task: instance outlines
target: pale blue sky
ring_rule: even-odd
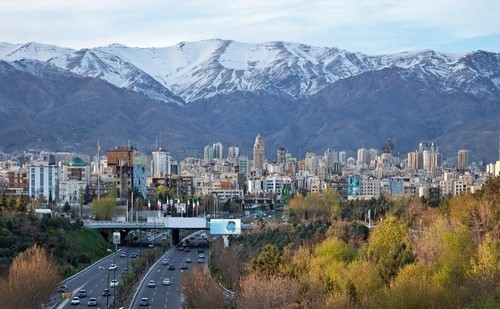
[[[174,45],[182,41],[195,41],[214,38],[227,39],[250,43],[273,41],[288,41],[327,47],[336,47],[350,51],[357,51],[367,54],[377,54],[428,49],[444,52],[463,53],[480,49],[500,53],[500,0],[287,0],[185,0],[181,1],[161,0],[27,0],[0,0],[0,41],[14,43],[36,42],[74,48],[88,48],[118,43],[133,47],[165,47]]]

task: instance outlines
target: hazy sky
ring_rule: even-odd
[[[16,43],[36,42],[74,48],[87,48],[119,43],[133,47],[165,47],[174,45],[182,41],[195,41],[214,38],[227,39],[250,43],[273,41],[289,41],[318,46],[333,47],[370,54],[390,53],[404,51],[428,49],[445,52],[462,53],[479,49],[500,52],[500,0],[288,0],[184,0],[180,1],[160,0],[0,0],[0,41]]]

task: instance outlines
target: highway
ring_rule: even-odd
[[[199,250],[203,250],[204,256],[208,255],[208,241],[203,239],[198,238],[194,233],[187,237],[189,241],[188,247],[190,251],[179,250],[182,246],[172,248],[166,252],[164,256],[156,263],[152,267],[145,277],[141,284],[138,288],[132,303],[130,304],[130,308],[181,308],[182,296],[182,290],[181,279],[183,272],[188,271],[194,267],[200,267],[206,263],[207,256],[203,259],[203,263],[198,263]],[[145,297],[148,298],[149,306],[140,306],[140,300]],[[166,278],[170,279],[170,285],[163,285],[163,280]],[[150,280],[154,281],[155,287],[148,286]],[[168,259],[168,265],[162,263],[162,259]],[[171,263],[175,268],[174,270],[168,270]],[[181,269],[182,264],[187,266],[186,270]],[[191,258],[191,263],[186,262],[187,257]],[[194,245],[197,242],[197,246]]]
[[[89,267],[64,283],[68,286],[68,292],[72,292],[72,296],[77,296],[79,289],[85,289],[87,293],[86,297],[80,298],[80,302],[79,306],[83,306],[87,307],[87,303],[89,298],[93,297],[97,298],[97,308],[106,308],[107,304],[112,302],[114,290],[114,288],[110,288],[111,297],[102,296],[105,288],[109,288],[110,281],[116,278],[120,283],[120,276],[127,264],[127,257],[120,257],[120,253],[123,252],[129,255],[129,262],[131,261],[130,254],[139,252],[139,248],[124,248],[116,253],[112,254]],[[75,308],[70,303],[71,297],[64,300],[58,308]],[[117,266],[116,270],[109,270],[110,264],[116,264]]]

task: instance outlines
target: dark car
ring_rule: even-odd
[[[87,296],[87,293],[85,289],[81,289],[77,294],[77,295],[79,298],[83,298]]]
[[[104,296],[110,296],[111,295],[110,290],[111,289],[106,288],[105,290],[104,288],[103,295]]]
[[[175,266],[172,264],[170,264],[168,268],[170,270],[175,270]]]
[[[182,264],[181,267],[182,271],[183,270],[187,269],[187,265],[186,264]]]
[[[58,287],[58,291],[56,292],[60,293],[64,293],[68,292],[68,288],[67,285],[62,285]]]
[[[88,301],[87,305],[90,306],[97,306],[97,299],[95,298],[90,298]]]
[[[149,302],[148,298],[144,297],[145,298],[141,298],[139,305],[142,306],[149,306]]]

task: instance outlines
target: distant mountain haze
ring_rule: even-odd
[[[196,42],[184,42],[167,48],[132,48],[116,44],[99,48],[76,50],[35,43],[21,44],[0,43],[0,150],[5,151],[34,148],[94,153],[98,137],[104,147],[113,148],[120,144],[130,144],[146,152],[153,150],[158,142],[177,158],[202,155],[203,146],[221,141],[226,148],[233,145],[240,147],[242,155],[251,156],[254,137],[259,134],[263,135],[268,160],[275,160],[278,147],[284,147],[296,157],[303,157],[307,150],[322,154],[326,149],[345,150],[353,156],[357,148],[380,148],[389,138],[394,140],[400,157],[406,157],[406,152],[415,150],[420,140],[439,142],[441,153],[453,160],[459,149],[468,149],[473,159],[491,161],[498,159],[500,121],[500,54],[481,51],[460,55],[440,53],[429,50],[377,56],[287,42],[274,42],[251,44],[216,39]]]

